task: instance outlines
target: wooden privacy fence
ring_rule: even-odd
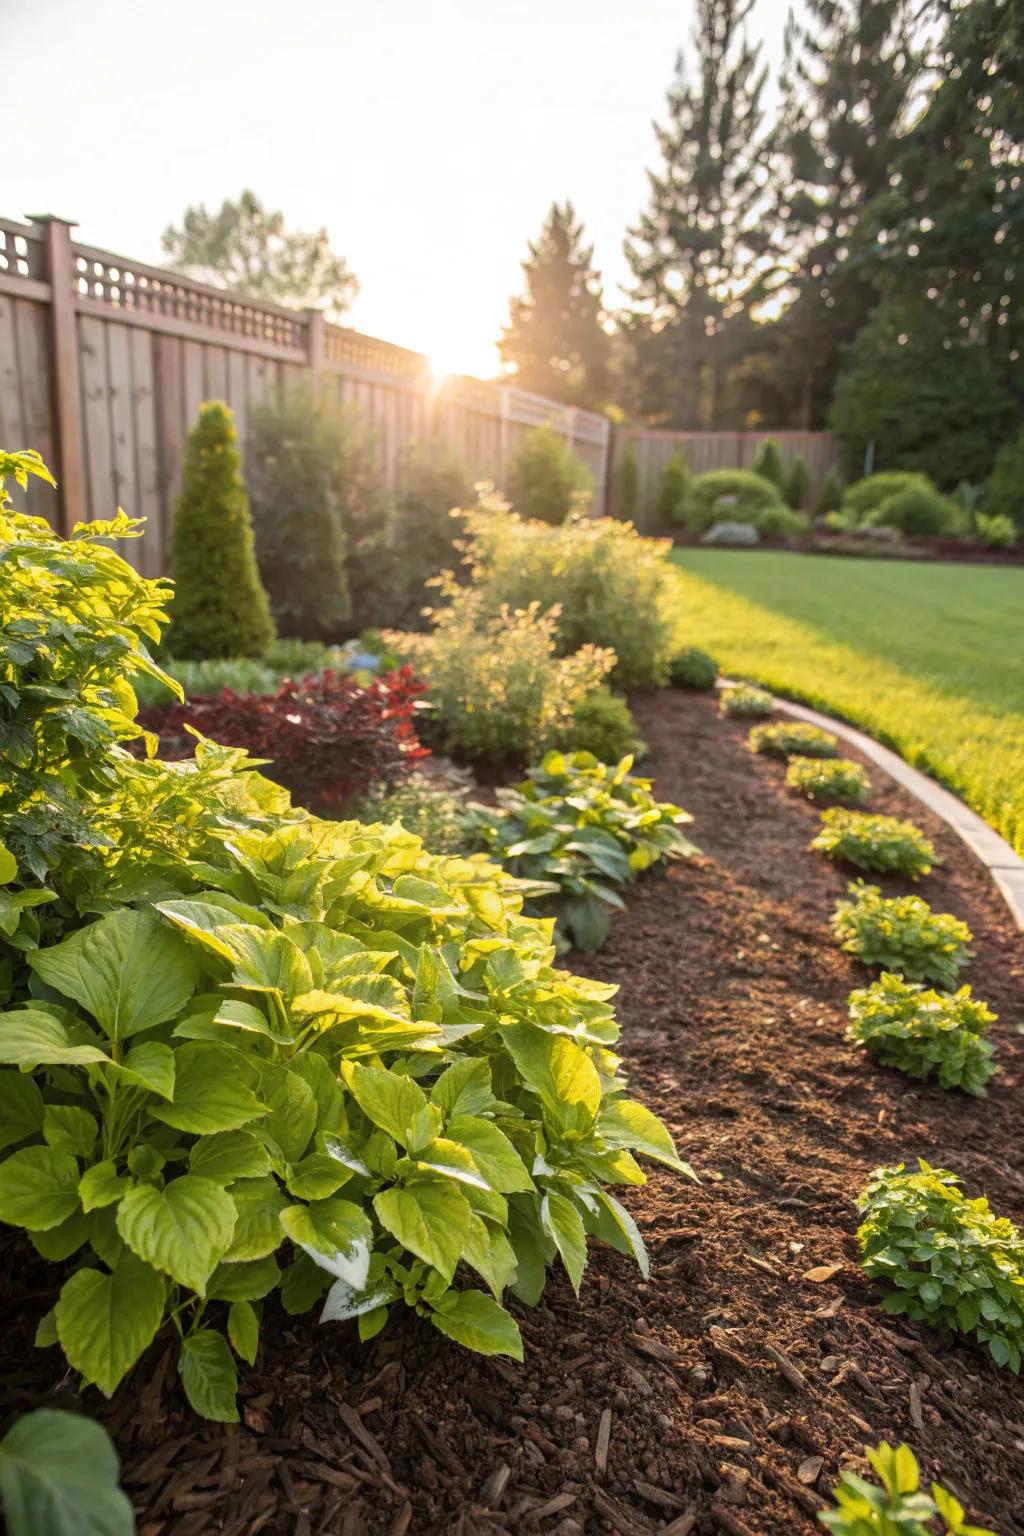
[[[617,431],[615,439],[615,463],[632,447],[639,470],[638,526],[645,530],[652,526],[655,502],[662,474],[670,458],[680,447],[684,450],[690,474],[697,474],[716,469],[751,468],[760,444],[769,439],[776,441],[786,466],[800,453],[808,464],[810,484],[809,500],[813,500],[830,470],[839,467],[839,450],[836,440],[830,433],[776,431],[733,431],[691,432],[656,431],[628,428]]]
[[[424,356],[326,322],[320,312],[293,310],[215,288],[72,241],[72,224],[47,216],[23,223],[0,218],[0,446],[36,448],[53,468],[59,483],[59,498],[42,485],[30,491],[28,509],[69,530],[77,520],[110,517],[117,506],[149,520],[146,539],[124,547],[148,575],[165,574],[172,499],[179,486],[184,440],[204,399],[223,398],[235,412],[242,448],[247,440],[247,409],[307,369],[333,383],[342,401],[358,406],[377,434],[386,483],[395,488],[405,448],[414,440],[436,440],[461,452],[473,476],[502,483],[506,466],[524,430],[547,422],[565,436],[595,478],[595,509],[604,510],[610,424],[604,416],[559,405],[541,396],[460,376],[436,380]]]

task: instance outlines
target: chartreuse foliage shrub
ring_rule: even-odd
[[[811,847],[826,854],[831,858],[869,871],[901,874],[913,879],[930,872],[936,860],[936,852],[932,844],[914,823],[883,815],[877,815],[841,807],[833,807],[821,813],[822,828],[811,843]]]
[[[785,721],[777,724],[756,726],[751,731],[747,743],[753,752],[785,758],[796,755],[806,757],[826,759],[838,757],[838,741],[835,735],[808,722],[798,721]]]
[[[759,514],[770,508],[785,508],[784,497],[776,484],[753,471],[721,469],[702,473],[689,480],[681,519],[695,533],[705,533],[716,521],[723,520],[757,523]]]
[[[612,649],[617,657],[614,680],[621,688],[659,686],[667,681],[669,663],[676,647],[673,573],[668,562],[669,542],[641,537],[632,527],[608,518],[576,520],[555,528],[509,515],[502,501],[487,496],[463,517],[468,537],[463,556],[484,610],[493,615],[506,606],[514,611],[534,603],[555,613],[558,651],[565,656],[588,644]]]
[[[985,1344],[997,1365],[1008,1365],[1016,1375],[1020,1371],[1024,1338],[1024,1234],[1008,1219],[993,1215],[985,1198],[968,1199],[958,1187],[959,1177],[919,1159],[917,1172],[903,1166],[876,1170],[857,1203],[865,1216],[857,1234],[863,1268],[870,1277],[887,1280],[894,1288],[882,1298],[886,1312],[944,1327]]]
[[[106,1431],[90,1418],[59,1410],[40,1409],[18,1418],[0,1441],[0,1498],[8,1536],[135,1536],[136,1524],[130,1501],[118,1486],[119,1464],[117,1453]]]
[[[869,797],[871,791],[870,778],[863,765],[846,759],[817,759],[810,757],[793,756],[787,760],[786,785],[811,800],[832,799],[849,803],[861,803]]]
[[[401,828],[321,821],[290,809],[285,795],[252,772],[241,752],[205,746],[194,764],[137,763],[118,743],[136,733],[131,675],[152,668],[144,639],[158,640],[166,587],[140,578],[103,540],[135,529],[126,518],[81,529],[66,543],[38,519],[0,514],[0,718],[10,765],[0,805],[4,1009],[0,1017],[0,1216],[55,1264],[56,1302],[39,1326],[37,1343],[61,1348],[72,1369],[109,1396],[162,1328],[178,1334],[181,1383],[198,1413],[235,1420],[236,1357],[253,1360],[269,1295],[295,1315],[322,1306],[325,1320],[357,1318],[364,1339],[380,1330],[393,1304],[413,1305],[443,1334],[480,1351],[522,1354],[517,1326],[500,1302],[508,1288],[529,1304],[541,1296],[547,1265],[559,1255],[578,1289],[590,1233],[647,1263],[636,1225],[604,1186],[644,1181],[634,1152],[684,1170],[661,1123],[624,1096],[609,987],[553,968],[552,924],[522,916],[523,890],[486,861],[436,858]],[[0,472],[41,472],[25,457],[0,462]]]
[[[931,982],[947,991],[954,987],[958,973],[970,959],[971,932],[965,923],[951,914],[935,913],[924,899],[913,895],[884,899],[879,888],[857,880],[848,886],[848,898],[838,904],[832,918],[833,932],[844,950],[870,965],[877,965],[886,971],[901,973],[909,981]]]
[[[514,873],[541,884],[538,909],[555,914],[562,937],[588,953],[600,947],[609,931],[611,911],[624,906],[617,887],[664,859],[684,858],[695,851],[679,828],[692,819],[678,807],[653,799],[650,780],[631,775],[632,758],[626,757],[614,767],[600,762],[591,753],[564,754],[552,751],[520,785],[497,791],[498,809],[480,809],[479,829],[490,853]]]
[[[720,712],[724,715],[734,715],[740,717],[765,717],[772,714],[776,707],[776,701],[771,693],[755,685],[746,683],[738,683],[723,690],[720,701]]]
[[[600,687],[583,697],[575,707],[571,721],[559,734],[555,745],[561,750],[569,752],[586,751],[605,762],[618,761],[628,754],[639,757],[646,748],[638,736],[636,723],[626,701],[606,688]]]
[[[879,1481],[872,1483],[847,1470],[833,1493],[835,1508],[819,1512],[819,1521],[835,1536],[934,1536],[933,1518],[941,1516],[946,1536],[995,1536],[992,1532],[965,1522],[965,1512],[958,1500],[938,1483],[931,1483],[931,1496],[921,1490],[918,1464],[910,1448],[904,1444],[894,1447],[884,1440],[877,1448],[865,1447],[865,1453]]]
[[[185,448],[181,491],[174,504],[172,532],[172,563],[175,580],[174,603],[168,649],[179,658],[261,657],[276,633],[266,594],[257,568],[248,499],[242,477],[233,413],[220,401],[211,401],[201,406],[198,422],[189,434]]]
[[[846,488],[843,495],[842,511],[850,516],[852,526],[858,526],[871,521],[872,515],[886,502],[895,496],[909,490],[934,491],[934,486],[926,474],[916,471],[881,471],[858,480]]]
[[[708,653],[697,647],[692,646],[676,653],[672,658],[669,667],[669,679],[672,686],[700,691],[708,691],[714,688],[719,674],[718,664]]]
[[[542,425],[525,431],[509,462],[507,487],[509,498],[516,512],[525,518],[540,520],[549,524],[562,524],[571,514],[585,511],[593,492],[593,479],[585,465],[573,453],[566,438],[549,425]]]
[[[984,486],[983,499],[983,511],[990,517],[996,516],[1008,518],[1015,526],[1018,536],[1024,536],[1024,427],[1015,436],[1006,441],[1000,449]]]
[[[936,1077],[943,1088],[960,1088],[973,1095],[983,1095],[987,1081],[996,1070],[987,1030],[997,1017],[980,1001],[972,997],[969,985],[952,994],[940,994],[885,972],[877,981],[850,994],[848,1038],[862,1044],[881,1065],[896,1067],[917,1079]]]
[[[990,515],[979,510],[975,515],[975,526],[977,535],[988,547],[1004,549],[1014,547],[1021,533],[1018,527],[1008,515],[996,513]]]
[[[965,519],[954,503],[929,485],[910,485],[886,498],[871,511],[865,521],[870,526],[894,528],[908,536],[925,536],[964,531]]]

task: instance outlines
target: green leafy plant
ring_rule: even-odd
[[[964,986],[952,995],[923,990],[920,984],[908,983],[899,975],[884,972],[877,981],[850,994],[848,1037],[862,1045],[883,1065],[895,1067],[916,1078],[936,1077],[943,1088],[960,1088],[973,1095],[984,1095],[986,1082],[995,1072],[992,1043],[985,1037],[996,1016],[984,1003],[972,998],[970,986]]]
[[[756,522],[758,514],[770,507],[785,507],[782,493],[773,482],[752,471],[723,469],[706,472],[690,479],[685,498],[682,521],[695,533],[704,533],[717,521]]]
[[[780,539],[791,541],[806,533],[810,525],[810,519],[802,512],[782,504],[770,504],[759,509],[753,519],[754,525],[761,537]]]
[[[571,720],[559,734],[554,745],[560,750],[568,752],[587,751],[603,762],[616,762],[628,754],[638,758],[646,748],[638,735],[636,722],[626,701],[606,688],[600,687],[584,696],[575,706]]]
[[[809,846],[834,859],[873,872],[901,874],[913,879],[930,872],[937,858],[933,845],[914,823],[891,817],[833,806],[821,813],[822,827]]]
[[[869,798],[871,787],[868,772],[861,764],[845,759],[816,759],[809,757],[793,756],[788,759],[785,784],[810,800],[830,799],[852,803],[861,803]]]
[[[975,526],[977,535],[989,548],[1008,549],[1015,545],[1020,535],[1020,529],[1006,513],[988,514],[978,510],[975,514]]]
[[[555,914],[562,937],[588,953],[600,947],[609,932],[611,912],[624,906],[617,888],[663,859],[686,857],[695,851],[679,828],[692,819],[678,807],[653,800],[651,781],[631,774],[632,759],[628,756],[615,766],[604,765],[589,753],[564,754],[552,751],[519,786],[497,791],[498,809],[480,809],[479,829],[490,853],[517,874],[538,884],[537,909]]]
[[[131,1503],[119,1486],[119,1460],[106,1430],[89,1418],[64,1411],[40,1409],[18,1418],[0,1441],[0,1495],[8,1536],[135,1536],[136,1525]]]
[[[785,758],[799,756],[823,759],[838,757],[838,739],[834,734],[810,723],[797,720],[757,726],[751,730],[747,743],[753,752]]]
[[[692,646],[678,652],[671,660],[669,667],[669,679],[672,686],[700,691],[708,691],[714,688],[719,674],[718,664],[708,653],[697,647]]]
[[[669,541],[643,538],[632,527],[610,518],[578,519],[557,528],[511,516],[503,502],[487,495],[478,506],[463,515],[467,538],[464,548],[465,569],[480,594],[481,610],[493,616],[506,607],[515,611],[535,603],[554,615],[558,652],[567,655],[588,644],[613,649],[616,657],[614,680],[619,688],[661,686],[667,681],[669,663],[676,646],[675,578],[668,562]]]
[[[666,530],[685,520],[685,509],[690,478],[690,474],[684,448],[679,448],[670,457],[661,474],[655,505],[656,528]]]
[[[617,459],[615,467],[614,494],[615,516],[624,521],[635,522],[639,506],[640,480],[639,475],[639,466],[634,448],[630,443]]]
[[[838,904],[832,919],[833,932],[845,951],[859,957],[866,965],[877,965],[886,971],[901,973],[909,981],[931,982],[947,991],[954,987],[958,973],[970,959],[971,933],[966,923],[951,914],[935,913],[924,899],[913,895],[884,899],[879,888],[857,880],[848,886],[848,898]]]
[[[1024,1236],[1010,1220],[993,1215],[985,1198],[968,1199],[959,1188],[959,1176],[919,1160],[916,1172],[903,1165],[875,1171],[857,1204],[865,1217],[857,1233],[862,1268],[870,1277],[889,1281],[893,1288],[882,1298],[885,1311],[970,1336],[986,1345],[995,1363],[1019,1374],[1024,1343]]]
[[[882,500],[865,518],[865,526],[894,528],[908,536],[937,535],[961,531],[967,521],[951,499],[943,496],[931,486],[913,484]]]
[[[182,659],[233,657],[261,657],[276,633],[266,594],[257,568],[248,499],[242,477],[233,413],[219,400],[201,405],[197,424],[189,434],[185,447],[181,493],[175,501],[172,530],[172,563],[175,580],[174,603],[168,649]]]
[[[931,1483],[931,1496],[921,1491],[918,1464],[910,1448],[904,1444],[894,1447],[884,1440],[877,1448],[865,1447],[865,1453],[879,1481],[876,1485],[849,1471],[845,1472],[839,1484],[833,1491],[836,1507],[819,1513],[819,1521],[836,1536],[933,1536],[934,1527],[929,1523],[935,1516],[942,1516],[946,1536],[994,1536],[993,1532],[965,1523],[965,1512],[958,1500],[938,1483]]]
[[[391,789],[379,784],[351,807],[351,812],[362,822],[388,824],[398,820],[406,830],[418,837],[429,852],[436,854],[458,854],[470,851],[473,841],[472,829],[473,817],[466,804],[467,789],[447,779],[414,770]]]
[[[844,492],[841,509],[848,519],[847,526],[856,527],[870,521],[871,515],[879,509],[885,502],[907,490],[921,490],[934,493],[934,485],[927,475],[918,471],[881,471],[862,478],[847,486]]]
[[[573,453],[566,438],[548,424],[525,431],[508,465],[507,488],[511,504],[521,516],[557,525],[563,523],[571,514],[583,512],[593,494],[593,479],[585,465]]]
[[[764,717],[772,714],[776,707],[776,700],[770,692],[755,685],[746,683],[740,683],[727,687],[722,691],[719,708],[722,715],[734,715],[740,717]]]

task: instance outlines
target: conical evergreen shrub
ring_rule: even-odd
[[[266,593],[258,576],[248,499],[242,477],[233,414],[223,402],[213,401],[201,405],[198,423],[189,434],[184,455],[182,490],[175,503],[172,532],[172,556],[175,591],[167,650],[178,659],[202,659],[262,656],[275,634]]]
[[[790,507],[795,510],[803,510],[809,489],[810,477],[807,462],[803,455],[798,453],[791,462],[786,479],[786,499]]]
[[[685,449],[680,447],[667,462],[662,473],[655,505],[656,524],[659,530],[669,530],[672,525],[685,521],[685,504],[690,478]]]
[[[823,482],[818,494],[813,511],[815,517],[820,518],[824,517],[827,513],[839,510],[842,504],[843,496],[843,485],[835,469],[829,471]]]
[[[787,474],[778,445],[773,438],[763,440],[757,450],[752,466],[753,472],[774,484],[785,498],[787,486]]]
[[[629,445],[617,461],[615,468],[615,514],[620,520],[635,522],[639,503],[639,466],[633,446]]]

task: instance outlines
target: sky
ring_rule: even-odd
[[[347,322],[362,331],[426,353],[436,368],[492,376],[499,366],[495,345],[511,294],[522,289],[521,262],[552,201],[571,198],[582,217],[613,304],[629,274],[622,253],[623,233],[645,202],[645,166],[655,161],[651,119],[661,114],[677,48],[689,39],[694,0],[402,0],[175,0],[174,6],[125,6],[120,0],[0,0],[6,146],[0,173],[0,216],[47,212],[78,221],[82,241],[160,265],[160,234],[191,202],[216,207],[248,186],[294,228],[325,228],[362,285]],[[779,59],[787,0],[758,0],[752,23],[772,64]]]

